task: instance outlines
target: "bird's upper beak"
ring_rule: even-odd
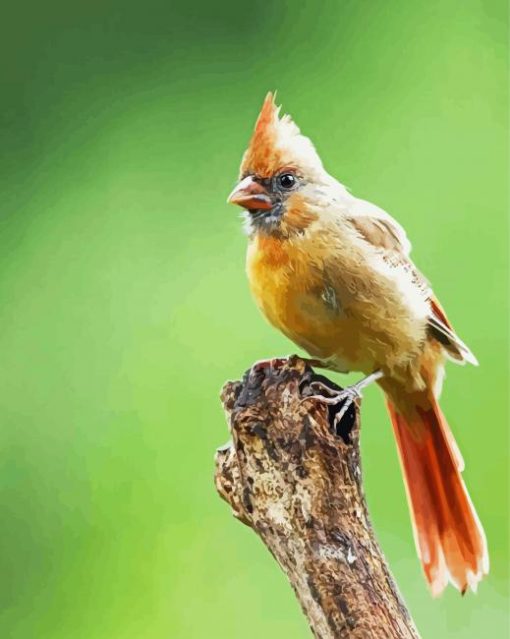
[[[254,180],[252,176],[248,176],[237,185],[229,196],[227,202],[238,205],[249,210],[269,210],[273,208],[273,203],[266,189],[261,184]]]

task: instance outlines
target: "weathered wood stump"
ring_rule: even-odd
[[[235,516],[258,534],[286,574],[309,621],[313,634],[320,639],[354,638],[359,639],[399,638],[415,639],[419,636],[397,589],[371,527],[363,493],[359,446],[359,416],[357,408],[347,411],[335,432],[332,427],[334,409],[315,399],[303,399],[312,394],[310,382],[319,377],[296,356],[270,366],[256,366],[244,376],[243,382],[227,382],[221,394],[230,427],[233,442],[217,451],[215,482],[220,495],[230,504]]]

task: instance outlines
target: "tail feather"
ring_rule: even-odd
[[[411,514],[416,545],[427,581],[434,596],[440,595],[449,581],[463,593],[470,587],[475,592],[478,583],[488,571],[489,565],[486,538],[460,473],[463,468],[463,459],[447,423],[435,399],[431,395],[423,404],[426,408],[416,406],[412,412],[406,410],[405,416],[388,400],[388,407],[397,442]]]

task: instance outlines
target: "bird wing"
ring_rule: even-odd
[[[362,200],[357,200],[350,210],[347,219],[362,239],[378,249],[387,263],[396,268],[403,268],[409,272],[413,281],[429,304],[428,329],[431,336],[442,344],[452,359],[460,363],[468,362],[477,365],[477,360],[465,343],[457,336],[442,307],[434,294],[428,281],[415,266],[410,257],[411,245],[403,228],[388,214],[377,206]]]

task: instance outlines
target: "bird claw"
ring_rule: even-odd
[[[322,382],[318,381],[312,381],[309,386],[310,389],[324,391],[328,393],[328,396],[317,394],[309,395],[303,399],[314,399],[329,405],[336,405],[348,401],[349,405],[354,401],[362,398],[362,394],[357,385],[353,385],[340,390],[332,389]]]
[[[359,401],[362,397],[362,389],[374,382],[382,378],[385,374],[380,370],[376,370],[352,386],[342,389],[333,389],[321,381],[315,380],[309,384],[309,388],[313,390],[317,389],[328,393],[328,396],[318,394],[305,396],[302,401],[313,399],[330,406],[343,405],[335,413],[333,420],[333,426],[336,431],[343,418],[354,403]]]
[[[344,390],[347,391],[343,404],[340,410],[335,414],[333,422],[333,427],[336,428],[341,422],[344,416],[352,405],[361,400],[362,396],[361,392],[356,389],[352,387],[350,387]]]
[[[342,404],[341,408],[335,413],[333,421],[333,428],[336,428],[352,405],[363,397],[360,388],[356,384],[340,390],[332,389],[322,382],[318,381],[314,381],[310,383],[309,388],[313,390],[317,390],[328,393],[328,395],[318,394],[309,395],[303,398],[302,402],[310,399],[318,401],[329,406],[335,406]]]

